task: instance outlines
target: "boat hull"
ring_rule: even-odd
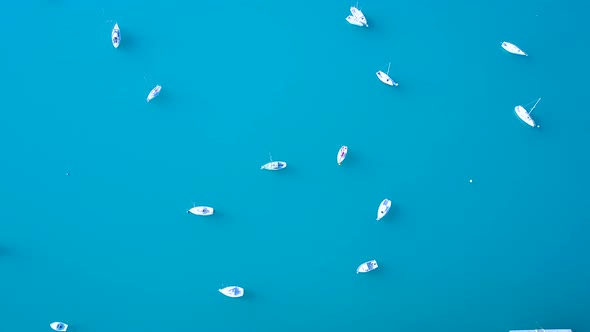
[[[337,155],[337,161],[338,165],[342,165],[340,164],[345,160],[347,153],[348,147],[346,146],[342,146],[339,151]]]
[[[159,85],[158,85],[152,89],[148,95],[146,100],[149,102],[153,99],[159,95],[162,87]]]
[[[376,74],[380,81],[390,86],[398,86],[398,83],[394,82],[386,73],[382,71],[377,71]]]
[[[350,15],[346,17],[346,21],[351,24],[357,26],[364,26],[364,24],[357,19],[357,18],[352,15]]]
[[[523,56],[528,56],[527,54],[514,44],[507,42],[503,41],[501,45],[503,49],[509,52],[510,53]]]
[[[572,330],[570,329],[538,329],[534,330],[511,330],[508,332],[572,332]]]
[[[68,326],[69,325],[61,322],[54,322],[50,324],[50,326],[54,331],[63,332],[67,330]]]
[[[283,169],[287,167],[287,163],[282,161],[273,161],[275,162],[271,162],[264,164],[265,165],[261,166],[261,169],[275,171]]]
[[[372,260],[361,264],[357,269],[356,273],[366,273],[374,270],[378,268],[378,265],[376,260]]]
[[[114,47],[114,48],[118,48],[120,43],[121,38],[120,35],[120,30],[118,24],[116,23],[114,27],[113,27],[111,39],[112,39],[112,43]]]
[[[209,216],[213,214],[214,214],[214,210],[212,207],[202,206],[198,206],[192,208],[187,211],[188,212],[195,215],[205,216]]]
[[[357,8],[353,6],[350,9],[351,12],[354,17],[363,25],[367,27],[368,27],[368,24],[366,19],[362,11]]]
[[[387,199],[384,199],[381,203],[378,209],[377,218],[376,220],[378,221],[382,219],[389,211],[391,206],[391,201]]]
[[[238,286],[229,286],[218,290],[220,291],[219,292],[228,297],[234,298],[238,298],[244,296],[244,289]]]
[[[508,332],[572,332],[572,330],[568,329],[548,329],[550,330],[544,329],[540,329],[538,330],[511,330]]]
[[[515,112],[518,117],[524,122],[528,125],[532,127],[535,127],[535,123],[533,119],[531,118],[529,114],[524,107],[523,107],[519,105],[515,107]]]

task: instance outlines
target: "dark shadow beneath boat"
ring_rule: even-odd
[[[254,298],[255,300],[256,295],[252,293],[252,292],[245,288],[244,289],[244,295],[239,299],[246,299],[250,301],[251,300]]]
[[[392,203],[388,213],[380,220],[377,222],[387,222],[392,221],[398,218],[399,218],[400,210],[399,212],[398,207],[393,204],[393,200]]]
[[[163,85],[159,95],[155,97],[148,102],[148,104],[156,104],[160,106],[158,107],[167,106],[173,98],[171,98],[169,93],[172,92],[167,90],[166,89],[165,85],[164,87]]]
[[[135,40],[133,35],[125,34],[124,36],[121,32],[121,40],[119,46],[116,50],[133,50],[135,47],[136,40]]]
[[[345,159],[339,167],[357,167],[358,165],[359,159],[357,158],[358,156],[358,154],[348,154],[348,152]]]

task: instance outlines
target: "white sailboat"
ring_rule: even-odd
[[[504,49],[510,53],[518,55],[527,56],[529,56],[527,54],[518,47],[515,45],[509,42],[504,41],[501,45],[503,49]]]
[[[188,210],[187,213],[190,213],[195,215],[208,216],[212,215],[214,213],[214,209],[212,207],[204,206],[195,206]]]
[[[234,298],[242,297],[244,294],[244,289],[238,286],[229,286],[218,290],[220,292],[226,296]]]
[[[112,43],[115,48],[118,48],[120,43],[121,37],[120,30],[117,22],[115,24],[112,30],[112,36],[111,34],[112,39]]]
[[[261,166],[261,169],[274,171],[283,169],[287,167],[287,163],[283,161],[273,161],[272,159],[272,155],[269,154],[270,162],[267,163]]]
[[[159,95],[162,88],[160,85],[156,85],[150,92],[148,95],[147,99],[147,103],[148,102]]]
[[[356,273],[364,273],[369,272],[378,268],[378,265],[376,260],[373,260],[365,262],[358,266]]]
[[[61,322],[54,322],[50,324],[50,326],[54,331],[63,332],[67,330],[68,326],[69,325]]]
[[[363,13],[358,7],[358,1],[356,5],[357,6],[351,6],[350,10],[353,16],[363,25],[367,27],[368,27],[368,24],[366,19]]]
[[[384,217],[389,211],[391,206],[391,201],[388,199],[384,199],[380,204],[379,208],[378,209],[377,218],[376,220],[378,221]]]
[[[390,64],[389,62],[387,71],[386,73],[380,70],[376,73],[376,74],[380,81],[390,86],[398,86],[398,83],[392,80],[389,76],[389,72],[391,63]]]
[[[365,25],[357,18],[353,15],[350,15],[346,17],[346,21],[351,24],[354,25],[363,27]]]
[[[338,165],[342,165],[341,164],[344,160],[345,159],[347,154],[348,148],[347,146],[342,146],[339,151],[337,155],[337,161]]]
[[[519,105],[515,107],[515,112],[520,119],[527,124],[532,127],[535,127],[535,123],[534,121],[530,115],[537,105],[541,99],[540,97],[535,103],[531,109],[528,113],[524,106]],[[531,103],[527,104],[528,105]]]

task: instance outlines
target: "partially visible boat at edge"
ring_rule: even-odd
[[[223,295],[234,298],[242,297],[244,294],[244,289],[238,286],[229,286],[218,290],[223,294]]]
[[[117,22],[115,24],[112,30],[112,36],[111,34],[112,39],[112,43],[115,48],[118,48],[120,43],[121,38],[120,34],[120,30]]]
[[[162,88],[160,85],[156,85],[150,92],[147,97],[147,102],[148,102],[159,95]]]
[[[187,211],[187,213],[191,213],[195,215],[208,216],[213,214],[214,213],[214,209],[212,207],[204,206],[195,206]]]
[[[342,165],[341,164],[344,160],[345,159],[347,154],[348,148],[347,146],[342,146],[339,151],[337,157],[337,161],[338,165]]]
[[[570,329],[537,329],[533,330],[511,330],[508,332],[572,332],[572,330]]]
[[[530,114],[534,109],[538,103],[541,99],[542,98],[539,98],[531,109],[531,111],[527,111],[524,106],[519,105],[515,107],[515,112],[520,119],[527,124],[532,127],[535,127],[535,123]]]
[[[390,86],[398,86],[398,83],[392,80],[389,76],[389,72],[391,63],[390,64],[389,62],[387,71],[386,73],[380,70],[377,72],[376,73],[376,74],[380,81]]]
[[[378,265],[376,260],[372,260],[361,264],[357,269],[356,273],[364,273],[369,272],[378,268]]]
[[[378,221],[384,217],[389,211],[391,206],[391,201],[388,199],[384,199],[381,203],[378,209],[377,218],[376,220]]]
[[[527,54],[514,44],[504,41],[501,45],[503,49],[504,49],[510,53],[518,55],[527,56],[529,56]]]
[[[50,327],[55,331],[62,332],[67,330],[68,326],[69,325],[62,322],[54,322],[50,324]]]

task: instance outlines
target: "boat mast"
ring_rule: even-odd
[[[541,99],[542,98],[539,98],[531,109],[532,110],[527,113],[530,115],[538,103]]]
[[[391,61],[388,65],[388,69],[386,74],[388,75],[390,68]]]

